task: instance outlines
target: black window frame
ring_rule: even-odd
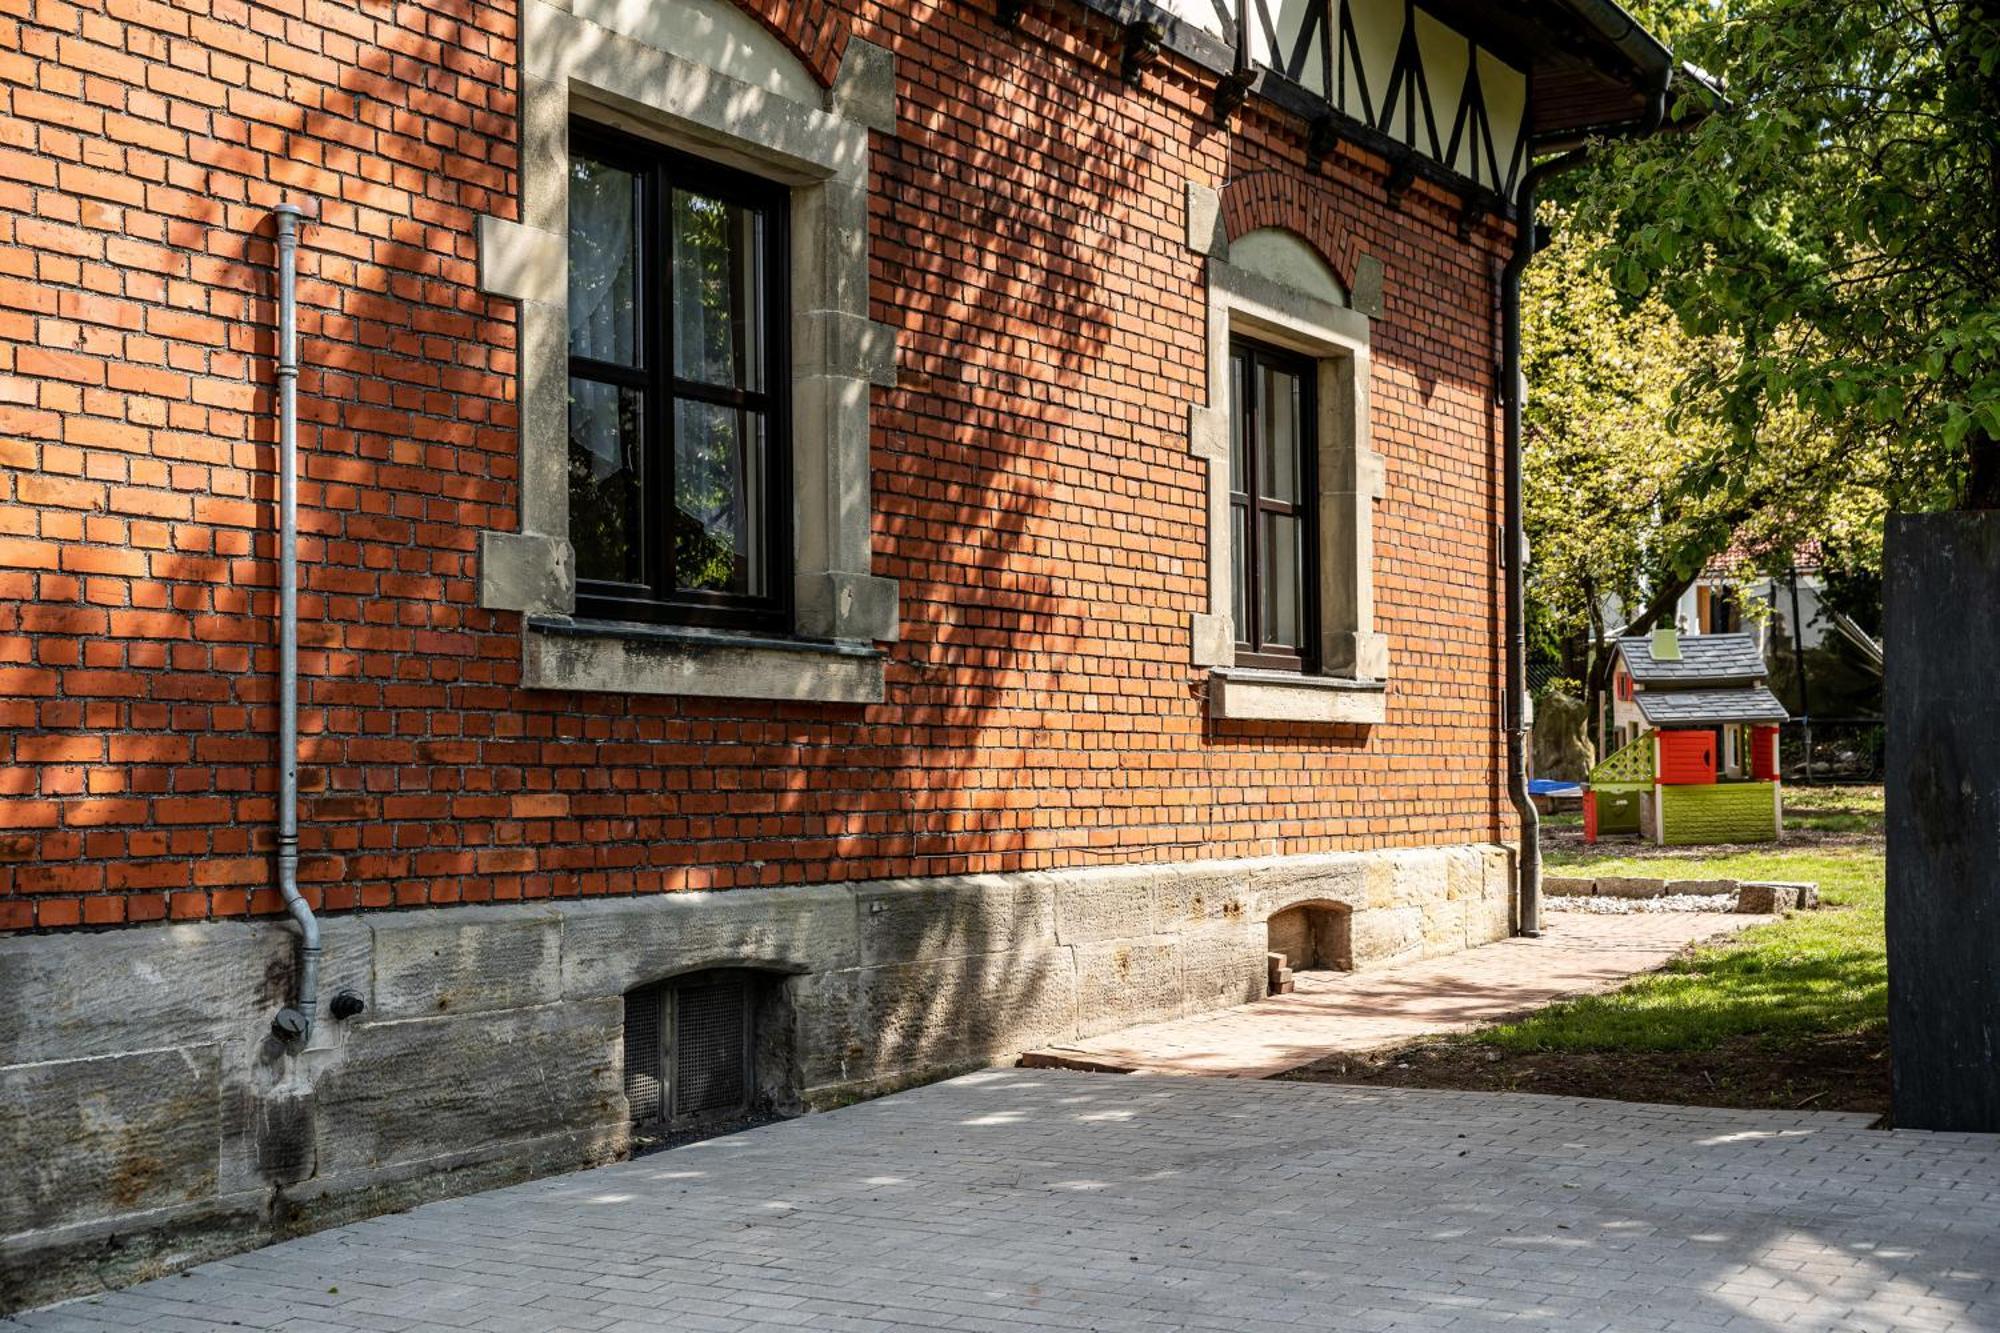
[[[1241,450],[1232,447],[1229,478],[1230,550],[1232,589],[1240,560],[1244,592],[1242,622],[1236,626],[1235,658],[1237,665],[1315,675],[1319,665],[1318,408],[1318,361],[1311,356],[1242,337],[1232,337],[1229,346],[1230,426],[1232,441],[1241,440]],[[1260,366],[1295,375],[1301,386],[1296,466],[1299,501],[1287,503],[1262,494],[1257,433],[1262,407],[1258,386]],[[1262,551],[1264,525],[1259,519],[1266,513],[1286,514],[1300,519],[1300,644],[1293,648],[1267,641],[1263,625]],[[1244,540],[1240,547],[1235,540],[1240,517]],[[1235,462],[1239,451],[1243,465],[1240,475]]]
[[[569,128],[570,153],[634,174],[640,192],[635,315],[639,351],[637,368],[575,355],[566,348],[569,378],[634,390],[641,398],[641,448],[646,464],[642,490],[641,583],[578,578],[576,604],[579,617],[789,634],[793,609],[791,370],[790,357],[789,190],[783,185],[588,120],[572,119]],[[708,384],[674,375],[671,207],[675,188],[763,211],[763,388],[756,391]],[[674,587],[675,409],[685,400],[737,408],[761,415],[766,431],[762,496],[767,592],[761,595]]]

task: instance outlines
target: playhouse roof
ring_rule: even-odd
[[[1655,657],[1653,636],[1632,636],[1619,639],[1616,644],[1635,683],[1656,689],[1757,682],[1765,677],[1768,671],[1754,638],[1746,633],[1679,635],[1679,660],[1663,660]]]
[[[1747,687],[1664,691],[1641,691],[1633,698],[1647,723],[1655,727],[1691,727],[1741,723],[1781,723],[1788,720],[1788,712],[1769,689],[1759,684]]]

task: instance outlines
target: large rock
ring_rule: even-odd
[[[1594,751],[1586,736],[1587,710],[1584,701],[1566,694],[1551,691],[1536,698],[1532,731],[1532,771],[1537,778],[1578,781],[1586,777],[1595,762]]]

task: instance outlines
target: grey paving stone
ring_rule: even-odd
[[[653,1157],[375,1218],[126,1290],[0,1322],[6,1333],[250,1328],[322,1333],[812,1329],[838,1333],[1121,1331],[1612,1329],[1673,1333],[1831,1329],[2000,1330],[2000,1139],[1872,1130],[1854,1115],[1688,1109],[1551,1098],[999,1069]]]

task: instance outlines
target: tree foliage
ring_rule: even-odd
[[[1719,485],[1769,447],[1772,420],[1789,411],[1809,417],[1878,466],[1888,501],[1904,508],[2000,504],[2000,3],[1951,0],[1657,0],[1634,9],[1673,41],[1678,56],[1713,72],[1725,86],[1729,104],[1687,133],[1604,150],[1570,187],[1582,226],[1608,239],[1603,254],[1622,294],[1661,300],[1694,339],[1727,339],[1731,355],[1701,370],[1700,392],[1711,396],[1728,432],[1706,477]],[[1678,116],[1696,109],[1691,92],[1674,107]]]
[[[1531,634],[1584,683],[1590,717],[1609,680],[1608,640],[1623,630],[1641,632],[1666,617],[1714,558],[1737,544],[1766,556],[1766,565],[1782,570],[1798,545],[1809,540],[1867,557],[1864,535],[1879,529],[1882,479],[1872,455],[1856,456],[1816,418],[1787,405],[1765,412],[1758,450],[1738,456],[1720,383],[1741,352],[1728,333],[1689,335],[1658,295],[1633,300],[1618,293],[1600,262],[1606,238],[1553,208],[1554,241],[1525,273],[1523,293],[1524,370],[1532,389],[1524,411]]]

